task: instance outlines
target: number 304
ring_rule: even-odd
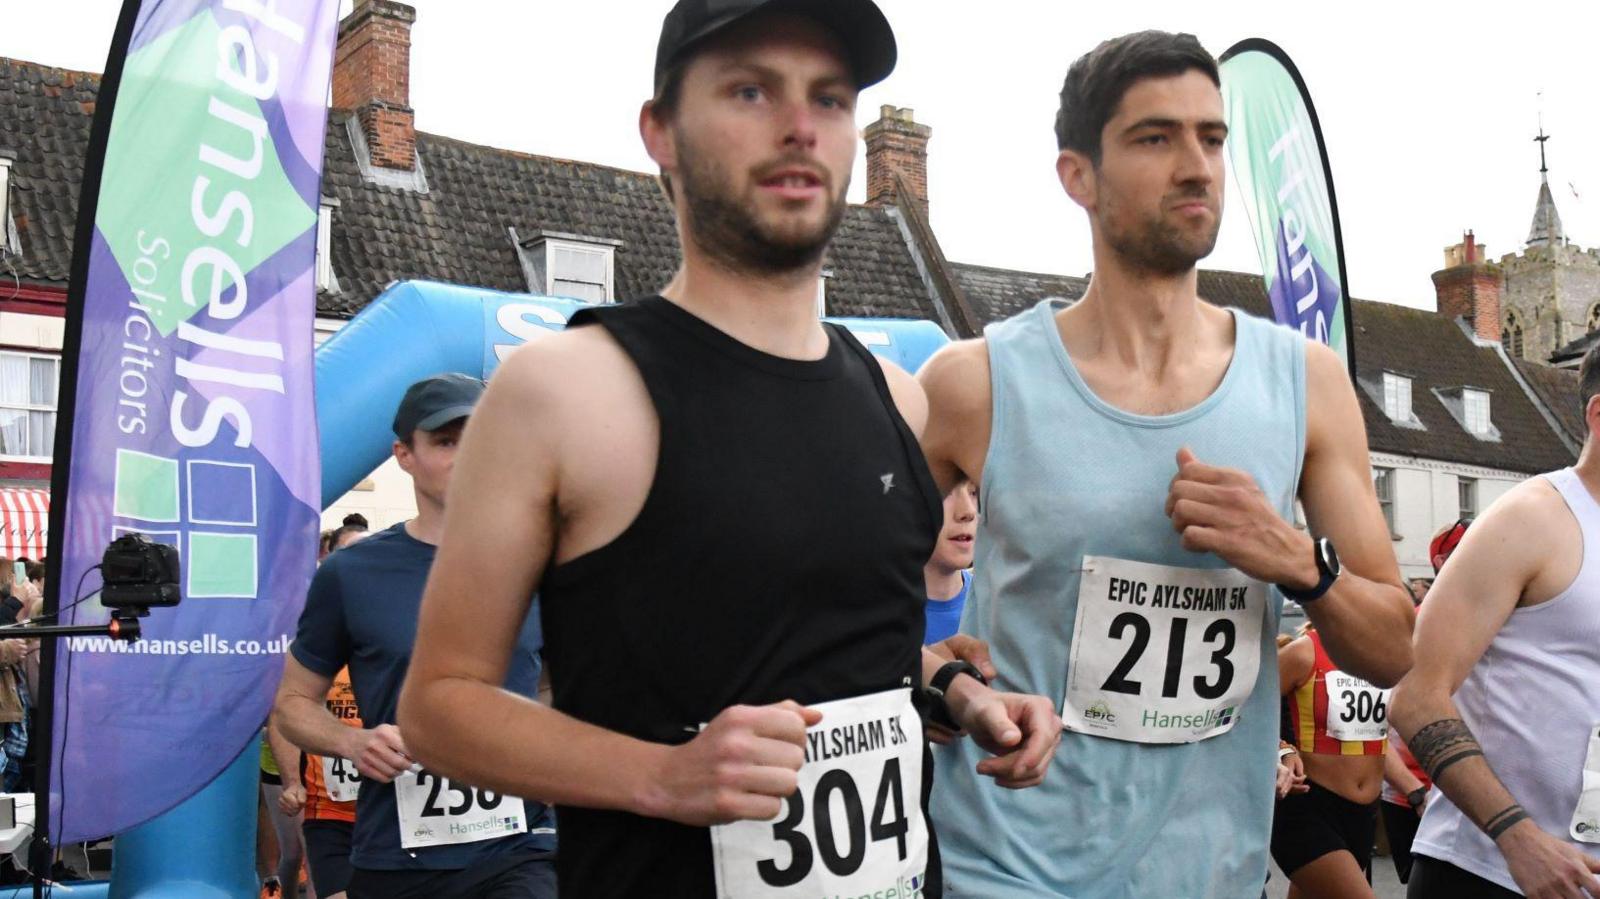
[[[857,785],[847,771],[834,769],[819,777],[812,799],[815,823],[815,853],[811,841],[798,829],[805,816],[806,798],[800,789],[786,799],[788,815],[773,825],[773,837],[790,848],[789,866],[780,868],[774,860],[768,859],[757,863],[758,872],[765,883],[775,887],[786,887],[800,883],[809,875],[818,856],[826,868],[836,876],[847,876],[856,872],[863,863],[868,846],[868,821]],[[885,763],[870,819],[870,842],[895,839],[899,859],[906,859],[909,823],[905,810],[899,759],[891,758]],[[835,792],[842,798],[847,832],[845,846],[839,847],[834,833],[832,800]]]

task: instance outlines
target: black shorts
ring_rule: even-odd
[[[1391,852],[1391,857],[1400,883],[1405,884],[1409,882],[1413,861],[1411,847],[1420,822],[1419,814],[1408,805],[1401,805],[1385,801],[1380,805],[1381,813]]]
[[[1409,899],[1517,899],[1521,894],[1510,890],[1449,863],[1423,855],[1413,855],[1413,865],[1407,895]]]
[[[347,890],[351,881],[352,871],[350,860],[353,823],[337,820],[307,820],[302,825],[307,861],[313,885],[319,896],[326,896]]]
[[[1363,871],[1369,871],[1378,811],[1376,801],[1365,805],[1352,802],[1308,780],[1309,793],[1291,795],[1277,802],[1271,837],[1271,854],[1282,872],[1290,876],[1301,867],[1329,853],[1342,850],[1352,854]]]
[[[354,868],[348,890],[348,899],[557,899],[554,852],[517,852],[471,868],[441,871],[384,871]],[[314,883],[320,893],[323,887]]]

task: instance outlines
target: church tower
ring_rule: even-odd
[[[1509,354],[1539,362],[1547,362],[1563,348],[1600,329],[1600,251],[1581,248],[1567,238],[1549,181],[1545,147],[1550,136],[1541,129],[1534,139],[1540,150],[1540,185],[1524,252],[1502,256],[1499,265],[1504,275],[1501,309],[1501,340]]]

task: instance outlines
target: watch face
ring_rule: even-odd
[[[1320,556],[1329,575],[1336,577],[1341,573],[1341,565],[1333,544],[1326,537],[1319,541]]]

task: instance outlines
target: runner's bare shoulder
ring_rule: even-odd
[[[982,337],[949,343],[933,355],[923,366],[917,376],[932,405],[938,405],[937,414],[965,419],[969,416],[979,416],[986,423],[992,402],[989,359],[986,340]]]

